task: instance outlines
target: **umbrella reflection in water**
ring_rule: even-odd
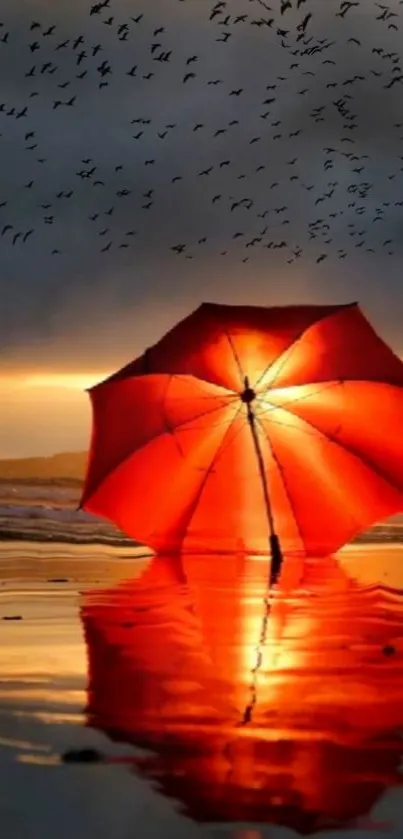
[[[140,579],[121,583],[112,589],[84,594],[81,610],[89,661],[87,722],[112,738],[151,750],[150,754],[132,761],[166,795],[177,800],[192,818],[206,822],[261,822],[285,825],[306,833],[333,825],[346,826],[354,819],[367,814],[387,787],[400,785],[399,762],[402,744],[397,731],[403,725],[402,602],[398,592],[382,587],[363,587],[349,578],[336,559],[286,561],[277,589],[273,592],[264,640],[263,635],[268,568],[264,560],[239,557],[154,557]]]

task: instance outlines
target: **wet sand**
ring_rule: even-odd
[[[261,604],[266,570],[263,563],[243,575],[244,585],[236,591],[235,567],[197,563],[186,568],[188,589],[184,592],[181,576],[172,577],[168,563],[162,564],[139,586],[136,582],[152,563],[139,550],[15,543],[0,544],[0,812],[3,834],[18,839],[124,838],[136,836],[175,839],[225,835],[242,839],[289,838],[299,836],[288,793],[293,784],[301,802],[317,814],[315,834],[320,836],[320,809],[325,813],[326,836],[403,836],[403,796],[399,780],[400,745],[386,730],[403,723],[403,620],[398,590],[403,588],[403,547],[357,546],[323,565],[327,570],[290,568],[284,596],[273,608],[272,636],[263,645],[263,676],[253,711],[252,730],[227,757],[237,777],[222,776],[223,739],[242,721],[242,709],[250,702],[257,643],[261,625]],[[370,804],[370,815],[351,816],[345,800],[343,754],[362,755],[364,739],[371,784],[357,763],[361,793]],[[113,761],[95,765],[65,765],[59,758],[67,750],[93,746]],[[357,581],[367,589],[365,613],[356,616]],[[199,749],[208,741],[209,755],[189,760],[185,749]],[[245,788],[260,820],[240,818],[247,812]],[[331,598],[322,609],[308,610],[309,597],[319,604],[324,590]],[[273,767],[271,776],[255,772],[260,758]],[[207,815],[203,826],[181,811],[192,810]],[[337,794],[344,797],[335,816],[328,800]],[[381,744],[378,758],[368,750],[369,737]],[[312,744],[315,730],[322,749],[301,746],[302,741]],[[293,579],[304,599],[294,603],[292,593]],[[210,805],[216,794],[206,778],[220,790],[220,805]],[[348,658],[344,652],[343,632],[350,636]],[[270,798],[274,820],[265,825]],[[226,790],[237,790],[238,809]],[[272,743],[288,742],[283,755]],[[217,749],[211,731],[219,731],[221,740]],[[194,788],[183,792],[183,774]],[[148,759],[151,746],[159,755],[158,761]],[[267,752],[257,755],[260,742],[267,742]],[[340,762],[338,774],[326,761]],[[358,648],[366,632],[365,654]],[[388,625],[376,625],[385,613]],[[231,806],[239,825],[231,824]],[[173,743],[173,754],[167,754],[166,743]],[[368,640],[368,628],[373,625],[374,637]],[[163,702],[159,693],[162,682],[165,690]],[[127,612],[137,608],[134,621]],[[283,779],[292,766],[292,779]],[[389,642],[392,652],[382,652]]]

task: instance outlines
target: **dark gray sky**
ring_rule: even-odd
[[[212,0],[113,0],[99,13],[90,15],[90,4],[77,0],[64,3],[2,0],[0,36],[0,205],[1,278],[0,283],[0,357],[5,369],[108,369],[128,359],[202,300],[274,303],[360,300],[368,315],[399,352],[403,350],[399,329],[403,313],[403,285],[401,278],[403,195],[402,5],[396,0],[384,5],[362,0],[350,9],[338,0],[297,0],[281,14],[279,1],[243,0],[229,0],[210,21]],[[170,249],[176,244],[187,245],[180,255]],[[155,60],[167,51],[169,61]],[[182,82],[188,71],[197,75]]]

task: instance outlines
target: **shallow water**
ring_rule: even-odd
[[[29,481],[21,482],[0,479],[0,540],[50,542],[60,544],[121,546],[130,547],[133,543],[123,532],[106,520],[77,509],[83,488],[78,484],[54,482],[50,483]],[[403,543],[403,515],[399,514],[374,526],[369,530],[356,537],[359,543]]]
[[[400,766],[403,747],[403,549],[399,546],[356,547],[321,561],[287,561],[277,590],[266,604],[267,562],[239,557],[145,558],[137,549],[43,545],[15,542],[1,545],[0,552],[0,813],[5,835],[23,839],[78,837],[122,839],[140,835],[189,839],[205,835],[224,835],[245,839],[315,835],[368,837],[403,835],[403,801]],[[89,746],[97,747],[107,759],[99,765],[66,765],[59,760],[64,751]]]

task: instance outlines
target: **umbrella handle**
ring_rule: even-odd
[[[273,513],[270,500],[267,478],[265,470],[265,466],[258,435],[256,427],[256,417],[252,408],[252,404],[256,397],[255,391],[250,386],[249,379],[245,375],[244,382],[244,389],[241,395],[241,400],[246,404],[248,422],[250,427],[261,479],[268,522],[270,531],[269,540],[271,558],[269,584],[269,589],[277,582],[281,569],[283,558],[279,538],[274,529],[274,522]]]
[[[283,560],[283,555],[281,549],[278,535],[276,533],[272,533],[269,537],[270,550],[271,558],[270,573],[269,588],[276,583],[280,574]]]

